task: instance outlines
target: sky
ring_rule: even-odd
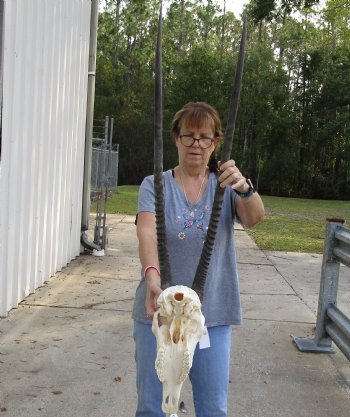
[[[249,0],[226,0],[226,10],[229,11],[233,12],[235,14],[236,18],[239,18],[241,13],[243,9],[243,6],[249,2]],[[218,3],[221,7],[223,10],[224,0],[218,0]],[[99,3],[100,3],[100,7],[101,9],[104,5],[104,0],[100,0]]]
[[[239,18],[241,13],[242,13],[244,5],[248,3],[250,1],[248,0],[226,0],[226,11],[230,11],[234,13],[237,19],[238,18]],[[218,3],[223,10],[224,3],[224,0],[217,0]]]
[[[239,18],[245,4],[246,4],[250,1],[248,0],[226,0],[226,11],[230,11],[234,13],[237,19],[238,18]],[[99,0],[99,3],[101,10],[105,4],[105,0]],[[224,4],[224,0],[217,0],[222,9]],[[168,2],[165,2],[165,7],[167,3]]]
[[[242,13],[244,5],[248,3],[250,1],[248,0],[226,0],[226,11],[231,11],[235,14],[236,18],[239,18],[241,13]],[[223,0],[219,0],[218,2],[220,5],[223,10],[224,1]]]

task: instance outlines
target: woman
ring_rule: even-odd
[[[222,135],[220,118],[215,109],[205,102],[187,103],[175,116],[172,123],[173,138],[178,151],[178,166],[164,173],[164,206],[168,249],[174,285],[185,285],[191,287],[202,249],[210,217],[217,181],[225,189],[224,198],[213,251],[207,277],[202,307],[210,340],[210,347],[205,349],[196,348],[192,367],[189,375],[192,385],[196,417],[226,417],[230,354],[231,326],[241,324],[241,310],[234,244],[233,223],[236,216],[245,227],[251,227],[264,218],[264,207],[260,197],[237,167],[233,159],[219,165],[219,172],[212,162],[219,146]],[[139,241],[139,255],[142,266],[142,278],[136,293],[133,313],[136,354],[138,401],[136,417],[164,417],[161,410],[162,386],[155,372],[156,340],[151,329],[152,318],[157,308],[157,299],[161,292],[157,250],[157,239],[155,217],[153,176],[147,176],[142,183],[139,192],[139,204],[137,222],[137,234]]]

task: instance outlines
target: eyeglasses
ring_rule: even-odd
[[[192,147],[196,140],[201,148],[209,148],[215,140],[214,138],[205,137],[197,138],[194,137],[189,135],[179,135],[180,140],[181,144],[185,146],[186,147]]]

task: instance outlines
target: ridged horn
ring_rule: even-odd
[[[161,288],[165,289],[172,285],[172,281],[169,258],[166,241],[166,234],[164,208],[163,179],[163,108],[162,104],[163,99],[162,94],[162,2],[160,6],[157,40],[156,57],[155,86],[155,108],[154,131],[154,179],[155,201],[156,221],[157,239],[158,257],[161,276]]]
[[[211,216],[209,223],[206,237],[201,255],[193,283],[192,288],[198,295],[201,301],[203,298],[205,283],[210,261],[215,240],[216,233],[222,206],[225,189],[220,187],[218,182],[215,193]],[[245,48],[247,29],[247,22],[244,16],[243,23],[243,27],[241,39],[238,59],[235,78],[233,86],[227,124],[225,132],[224,141],[221,158],[221,162],[224,163],[230,159],[234,132],[240,94],[244,63]]]

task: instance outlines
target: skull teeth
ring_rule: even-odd
[[[155,365],[156,370],[158,378],[159,378],[160,382],[164,382],[165,378],[164,371],[164,364],[165,352],[163,348],[160,348],[158,351],[156,360]]]
[[[179,377],[179,383],[183,383],[187,377],[191,367],[192,363],[191,357],[191,353],[187,350],[185,352],[184,350],[182,365],[182,371]]]

